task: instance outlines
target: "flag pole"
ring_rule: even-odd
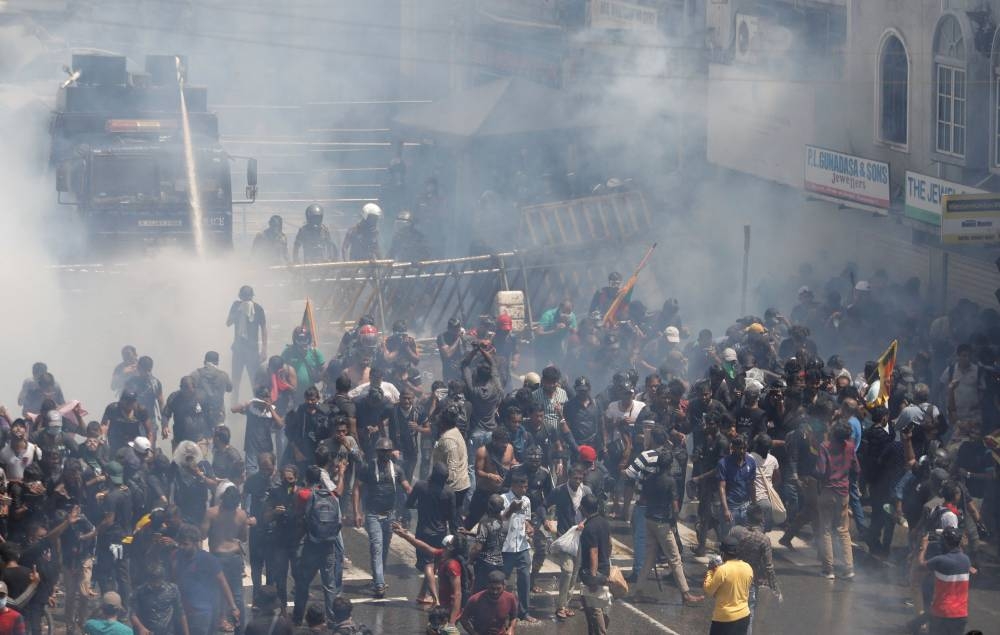
[[[653,243],[647,250],[634,272],[627,281],[621,288],[602,319],[602,324],[607,325],[611,322],[619,309],[625,298],[637,282],[638,276],[647,263],[653,252],[657,246],[657,243]]]

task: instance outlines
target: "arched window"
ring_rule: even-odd
[[[886,142],[906,146],[908,138],[908,61],[906,51],[900,39],[894,35],[888,35],[885,39],[881,50],[879,74],[879,137]]]
[[[940,153],[961,157],[965,157],[966,147],[966,124],[967,120],[966,101],[966,88],[967,59],[966,46],[961,26],[954,15],[946,15],[939,22],[934,42],[934,76],[936,103],[935,149]]]

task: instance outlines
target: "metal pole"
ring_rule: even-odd
[[[381,323],[381,330],[384,332],[386,328],[385,312],[384,311],[383,300],[379,278],[378,265],[373,263],[372,270],[372,278],[374,283]]]
[[[748,278],[750,247],[751,225],[744,225],[744,252],[742,278],[741,301],[741,315],[746,315],[747,311],[747,300]]]

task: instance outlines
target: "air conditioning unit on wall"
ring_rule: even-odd
[[[736,19],[734,50],[734,59],[737,63],[748,64],[755,64],[759,62],[761,33],[760,19],[756,16],[738,13]]]

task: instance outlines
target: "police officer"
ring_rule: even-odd
[[[278,265],[288,264],[288,255],[287,238],[283,231],[283,218],[279,215],[272,215],[269,220],[267,228],[256,235],[252,245],[252,253],[255,259],[259,259],[263,264]]]
[[[418,262],[429,258],[430,254],[427,240],[423,233],[414,226],[412,212],[404,209],[397,215],[393,240],[389,254],[390,259],[405,262]]]
[[[382,209],[375,203],[367,203],[362,208],[360,221],[348,230],[344,240],[342,250],[345,260],[350,261],[372,260],[380,257],[379,243],[378,222],[382,215]]]
[[[306,223],[299,230],[294,241],[292,254],[294,263],[304,263],[330,262],[338,259],[338,252],[329,229],[323,224],[323,207],[314,202],[305,209]],[[299,252],[301,248],[302,253],[300,258]]]

